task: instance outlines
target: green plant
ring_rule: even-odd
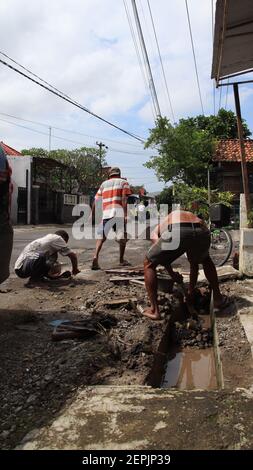
[[[252,210],[248,212],[247,217],[248,224],[248,228],[253,228],[253,210]]]

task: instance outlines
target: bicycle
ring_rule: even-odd
[[[230,257],[233,247],[233,243],[231,235],[229,231],[225,227],[220,227],[221,223],[220,221],[215,223],[216,222],[210,221],[210,211],[211,207],[216,204],[210,205],[205,202],[201,201],[201,204],[206,205],[209,210],[209,223],[206,223],[209,227],[211,235],[211,242],[209,251],[211,259],[212,259],[216,267],[221,267],[227,262]],[[204,219],[203,214],[198,214],[198,217]]]
[[[223,266],[227,262],[230,257],[232,250],[233,245],[232,238],[230,232],[223,228],[218,228],[211,225],[210,229],[211,235],[211,242],[209,251],[211,259],[213,260],[214,264],[218,267]]]

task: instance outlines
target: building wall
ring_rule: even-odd
[[[12,175],[13,191],[12,196],[11,219],[12,223],[16,225],[18,218],[18,188],[21,187],[26,188],[26,183],[28,180],[27,195],[27,221],[29,225],[30,221],[31,201],[31,168],[32,156],[8,156],[8,160],[10,165],[12,169]]]
[[[222,168],[222,172],[215,174],[213,183],[215,183],[220,190],[225,191],[229,191],[235,194],[235,200],[239,202],[240,196],[243,191],[242,175],[241,170],[241,162],[220,162],[218,167]],[[253,193],[253,164],[248,162],[247,166],[249,178],[249,188],[251,193]]]

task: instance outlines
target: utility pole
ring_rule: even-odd
[[[144,38],[138,13],[135,0],[132,0],[132,4],[135,20],[139,38],[141,45],[142,51],[148,74],[148,81],[152,99],[157,117],[161,117],[161,112],[155,87],[151,69],[148,56]]]
[[[102,177],[102,148],[105,147],[103,148],[108,149],[108,147],[104,144],[101,142],[96,142],[96,146],[97,144],[99,148],[99,152],[100,166],[100,177]]]
[[[250,196],[249,191],[248,170],[247,168],[245,150],[244,143],[243,130],[241,113],[239,93],[238,89],[238,85],[236,82],[233,86],[235,102],[236,113],[237,117],[237,121],[238,135],[240,147],[241,162],[241,166],[243,186],[247,215],[250,210],[251,206]]]
[[[51,150],[51,130],[52,130],[51,126],[49,126],[49,153]]]

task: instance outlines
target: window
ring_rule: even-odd
[[[64,195],[64,205],[76,205],[77,203],[77,195],[65,194]]]
[[[79,198],[79,204],[88,204],[89,206],[90,201],[90,197],[85,195],[81,195]]]

